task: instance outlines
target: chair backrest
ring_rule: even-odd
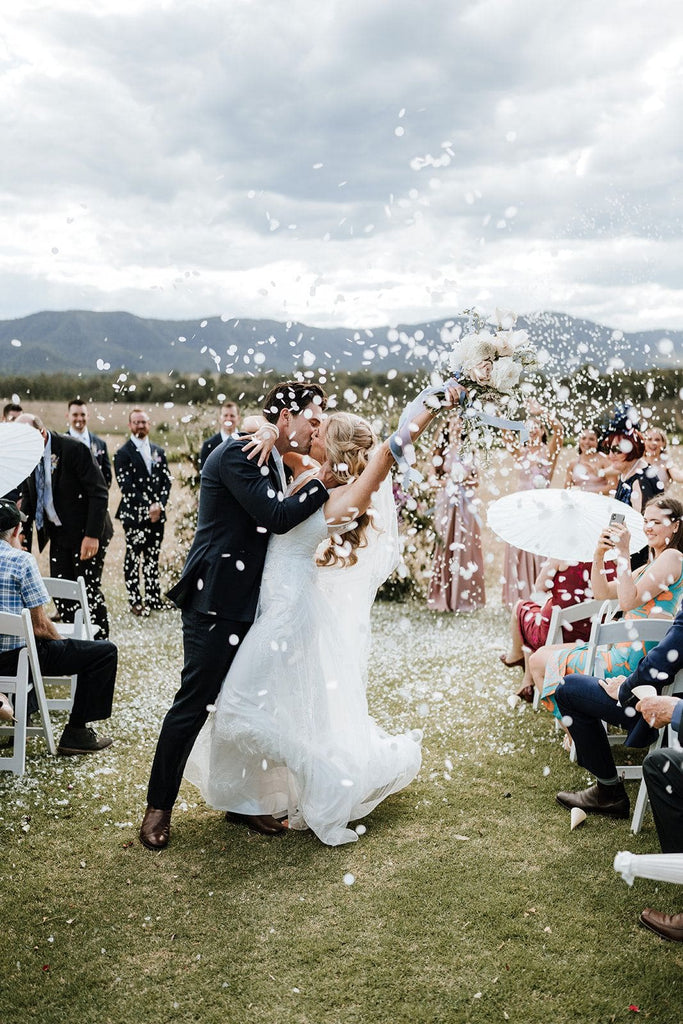
[[[26,645],[20,652],[16,671],[13,677],[8,675],[1,676],[3,691],[15,694],[15,724],[0,729],[3,734],[8,731],[14,733],[14,753],[7,757],[0,757],[0,769],[8,769],[19,775],[23,774],[25,767],[26,735],[42,734],[46,740],[50,753],[54,755],[56,751],[47,702],[45,695],[30,611],[24,608],[20,615],[0,611],[0,634],[20,638]],[[41,716],[41,725],[37,727],[27,725],[27,696],[32,684]],[[29,682],[29,665],[32,678]]]
[[[585,673],[589,675],[593,674],[595,660],[598,647],[624,643],[654,642],[659,643],[668,632],[672,624],[672,619],[654,618],[637,618],[601,623],[595,621],[589,641],[588,655]]]
[[[50,597],[60,600],[68,600],[79,604],[79,609],[76,613],[76,617],[81,611],[81,618],[76,620],[76,627],[82,622],[82,637],[79,637],[79,631],[75,629],[74,634],[75,638],[94,639],[94,631],[91,619],[89,605],[84,577],[79,575],[76,581],[61,578],[49,577],[43,577],[43,582]]]
[[[546,641],[546,645],[563,644],[564,639],[561,627],[586,619],[591,619],[594,625],[612,617],[618,606],[618,602],[594,599],[565,607],[557,606],[553,607]]]

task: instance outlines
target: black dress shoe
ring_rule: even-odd
[[[673,915],[669,915],[647,908],[640,915],[640,923],[663,938],[672,941],[683,942],[683,913],[678,913]]]
[[[100,751],[112,745],[113,738],[105,736],[98,736],[94,729],[90,727],[76,727],[66,724],[57,748],[59,754],[69,756]]]
[[[597,784],[582,791],[574,792],[559,792],[556,797],[558,803],[567,809],[579,808],[588,813],[595,813],[618,818],[628,818],[630,814],[630,803],[623,784],[619,783],[613,786],[608,786]]]
[[[139,836],[142,845],[151,850],[160,850],[165,849],[169,842],[170,834],[171,811],[159,810],[148,805],[141,826]]]
[[[287,827],[275,818],[270,815],[246,815],[228,811],[225,816],[227,822],[245,825],[251,830],[263,835],[270,836],[283,834],[288,831]]]

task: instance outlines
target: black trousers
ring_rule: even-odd
[[[643,763],[643,774],[652,808],[662,853],[683,853],[683,751],[665,747],[647,755]]]
[[[78,674],[78,678],[71,717],[76,722],[89,722],[109,718],[111,714],[117,667],[118,653],[116,646],[108,640],[50,640],[36,638],[36,644],[39,664],[44,675],[69,675]],[[0,653],[0,674],[11,674],[16,671],[20,648]],[[33,693],[28,696],[30,701],[29,712],[37,709]]]
[[[50,544],[50,574],[54,577],[75,581],[80,574],[84,577],[92,621],[99,626],[98,638],[105,639],[109,637],[109,619],[104,596],[101,589],[101,581],[106,551],[108,542],[101,543],[97,553],[93,558],[84,561],[80,560],[80,545],[77,549],[61,545],[52,540]],[[55,604],[64,622],[73,622],[77,605],[70,601],[56,600]]]
[[[126,542],[124,565],[124,577],[130,604],[145,604],[152,608],[162,608],[162,602],[159,575],[159,556],[164,533],[164,523],[147,521],[141,524],[123,523]],[[143,603],[141,585],[141,575],[144,582],[145,598]]]
[[[183,632],[184,664],[181,676],[181,685],[163,722],[151,771],[148,792],[148,804],[157,809],[171,810],[178,794],[185,766],[195,740],[208,716],[207,705],[214,703],[241,641],[249,630],[251,623],[221,619],[189,609],[183,611]]]

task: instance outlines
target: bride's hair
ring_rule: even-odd
[[[329,416],[325,438],[326,453],[334,477],[343,485],[357,478],[367,466],[370,454],[378,442],[369,424],[358,415],[337,411]],[[357,549],[367,545],[366,531],[371,523],[372,510],[370,509],[346,524],[319,549],[316,562],[320,566],[351,566],[357,563]]]

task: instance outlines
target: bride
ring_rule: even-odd
[[[292,453],[284,458],[295,475],[289,490],[294,493],[327,458],[340,485],[332,490],[324,507],[286,534],[271,536],[264,570],[257,618],[238,651],[210,716],[197,739],[184,775],[199,788],[207,803],[238,820],[245,816],[287,817],[289,829],[312,829],[321,841],[331,846],[356,841],[359,835],[347,824],[369,814],[383,799],[407,786],[416,776],[421,765],[420,733],[389,735],[368,715],[365,684],[371,608],[377,588],[396,566],[398,553],[396,517],[389,474],[393,459],[387,441],[379,446],[368,423],[352,413],[334,413],[322,422],[307,458]],[[422,431],[435,413],[426,407],[409,426],[412,434]]]

